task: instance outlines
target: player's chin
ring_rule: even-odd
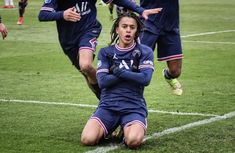
[[[125,37],[123,41],[124,41],[125,44],[129,44],[133,42],[134,39],[130,37]]]

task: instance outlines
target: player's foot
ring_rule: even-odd
[[[3,8],[9,8],[9,5],[4,5]]]
[[[22,25],[23,23],[23,17],[19,17],[18,20],[17,25]]]
[[[182,95],[183,92],[182,87],[180,83],[176,78],[174,79],[168,79],[165,77],[165,73],[166,69],[163,70],[163,75],[166,81],[171,87],[173,91],[174,94],[179,96]]]
[[[119,141],[120,142],[122,142],[124,137],[124,132],[122,127],[121,129],[120,125],[112,134],[113,138]]]
[[[9,5],[8,9],[9,8],[15,8],[15,6],[13,5]]]

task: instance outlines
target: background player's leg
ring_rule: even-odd
[[[26,5],[27,7],[27,0],[20,0],[18,4],[19,10],[19,16],[17,24],[20,25],[24,24],[23,23],[23,17],[25,10]]]
[[[113,14],[114,4],[112,3],[110,3],[108,7],[110,13],[110,17],[108,18],[111,20],[113,20]]]
[[[182,63],[182,59],[175,59],[177,60],[173,60],[167,61],[168,69],[164,69],[163,73],[166,80],[170,85],[172,87],[173,91],[174,94],[178,95],[182,95],[183,89],[182,91],[182,87],[180,83],[176,78],[178,78],[180,76],[181,72]]]
[[[93,66],[92,64],[93,60],[93,51],[92,51],[88,49],[83,49],[79,51],[79,60],[80,70],[82,74],[83,74],[86,79],[88,85],[91,89],[96,95],[99,100],[100,97],[100,89],[99,89],[96,77],[96,70]]]
[[[9,8],[10,2],[10,0],[4,0],[4,4],[6,4],[2,7],[5,8]]]

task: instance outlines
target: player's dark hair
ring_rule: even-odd
[[[124,13],[120,16],[114,20],[114,24],[113,25],[110,33],[111,35],[111,42],[108,44],[111,45],[115,42],[116,43],[119,39],[117,32],[116,34],[116,29],[119,25],[120,21],[123,17],[128,17],[132,18],[136,21],[137,25],[137,29],[134,40],[136,41],[134,42],[138,42],[138,40],[137,40],[140,33],[143,27],[143,24],[137,15],[131,12],[128,12]]]

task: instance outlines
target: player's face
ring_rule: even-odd
[[[123,47],[128,47],[132,45],[134,41],[135,36],[137,29],[137,24],[135,20],[136,19],[134,19],[130,17],[124,17],[120,20],[119,25],[116,29],[116,32],[119,36],[119,44],[118,44],[119,46],[125,48]]]

